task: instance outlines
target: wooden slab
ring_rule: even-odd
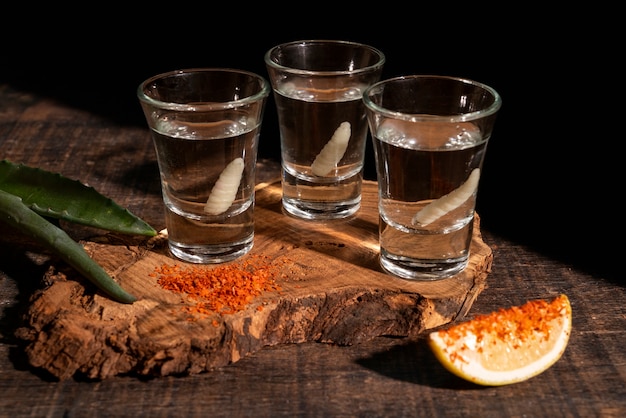
[[[289,259],[281,268],[284,276],[277,279],[282,292],[268,292],[258,297],[244,310],[231,314],[191,315],[180,308],[190,303],[179,294],[162,289],[153,273],[162,264],[186,264],[169,256],[164,237],[139,242],[113,235],[106,235],[83,243],[88,252],[126,289],[141,299],[131,305],[119,304],[95,292],[89,284],[66,268],[65,273],[52,266],[44,279],[46,287],[34,295],[27,316],[27,325],[17,331],[17,336],[27,341],[26,351],[32,365],[46,370],[60,380],[77,375],[93,379],[102,379],[117,375],[151,376],[186,375],[209,371],[228,364],[269,345],[311,342],[351,345],[380,336],[411,337],[464,316],[485,286],[493,258],[491,249],[481,240],[478,215],[476,219],[469,266],[464,272],[445,280],[421,282],[403,280],[384,273],[378,263],[378,220],[376,183],[365,181],[362,208],[354,219],[319,223],[295,219],[282,212],[280,183],[261,184],[257,187],[255,217],[255,245],[250,255],[264,255],[275,261]]]

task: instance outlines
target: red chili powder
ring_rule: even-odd
[[[171,265],[165,264],[155,269],[151,276],[158,277],[157,283],[164,289],[179,293],[184,294],[192,301],[196,301],[195,306],[185,306],[185,310],[191,313],[213,314],[211,313],[230,314],[243,310],[256,297],[265,292],[281,291],[281,287],[277,284],[275,279],[279,274],[281,265],[285,262],[272,263],[268,256],[253,255],[242,261],[213,267],[205,266],[181,266],[177,264]]]
[[[479,315],[472,320],[455,325],[444,332],[452,341],[461,339],[468,331],[477,336],[477,341],[481,342],[486,335],[494,335],[503,341],[507,341],[514,347],[520,345],[532,335],[541,334],[544,339],[548,338],[551,331],[551,321],[567,314],[569,303],[565,295],[560,295],[550,300],[532,300],[520,306],[514,306],[506,309],[502,308],[489,314]]]

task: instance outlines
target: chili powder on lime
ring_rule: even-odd
[[[245,309],[254,298],[265,292],[281,291],[281,287],[277,284],[276,279],[280,272],[280,263],[274,265],[268,257],[255,255],[239,262],[212,267],[206,266],[187,266],[163,264],[155,269],[151,276],[158,277],[157,282],[163,289],[186,295],[189,300],[197,302],[192,306],[186,306],[182,308],[190,313],[213,314],[211,313],[231,314]]]
[[[500,340],[509,343],[513,348],[517,348],[532,336],[539,335],[545,340],[549,338],[551,331],[552,321],[565,315],[569,302],[565,295],[560,295],[550,300],[531,300],[520,306],[513,306],[507,309],[503,308],[488,314],[481,314],[471,320],[457,324],[444,331],[449,341],[454,341],[462,338],[468,334],[476,335],[476,341],[479,345],[478,352],[482,351],[480,344],[486,336],[495,336]]]

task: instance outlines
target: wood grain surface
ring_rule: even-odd
[[[476,217],[469,265],[464,271],[448,279],[429,281],[411,281],[394,277],[382,271],[378,263],[378,219],[376,182],[364,182],[362,207],[355,217],[345,220],[318,222],[297,219],[282,213],[280,182],[259,184],[256,191],[255,226],[255,245],[246,258],[262,256],[266,263],[276,264],[276,279],[281,291],[267,291],[253,300],[247,307],[232,314],[212,313],[192,313],[185,307],[192,307],[198,302],[159,286],[155,272],[162,265],[191,265],[172,258],[168,251],[164,235],[134,245],[122,239],[104,236],[83,243],[86,249],[123,287],[140,299],[131,305],[121,304],[86,290],[81,283],[52,268],[46,276],[47,287],[36,293],[28,313],[28,326],[19,330],[18,335],[30,342],[26,350],[32,366],[43,368],[61,380],[78,374],[94,379],[103,379],[120,374],[152,377],[201,373],[232,363],[266,346],[310,342],[350,345],[361,343],[380,336],[415,337],[425,331],[465,316],[477,296],[484,287],[493,259],[491,249],[482,241],[478,215]]]

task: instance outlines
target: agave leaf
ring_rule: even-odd
[[[124,303],[132,303],[136,300],[135,296],[125,291],[101,266],[91,259],[82,246],[71,238],[61,229],[52,224],[25,205],[20,197],[0,190],[0,222],[5,222],[30,236],[55,253],[63,260],[72,266],[101,290],[116,301]]]
[[[156,236],[156,231],[144,221],[126,209],[122,208],[112,200],[104,196],[91,187],[58,174],[20,164],[16,164],[3,159],[0,163],[0,189],[21,198],[23,203],[32,210],[42,216],[61,219],[80,224],[111,231],[134,235]]]

